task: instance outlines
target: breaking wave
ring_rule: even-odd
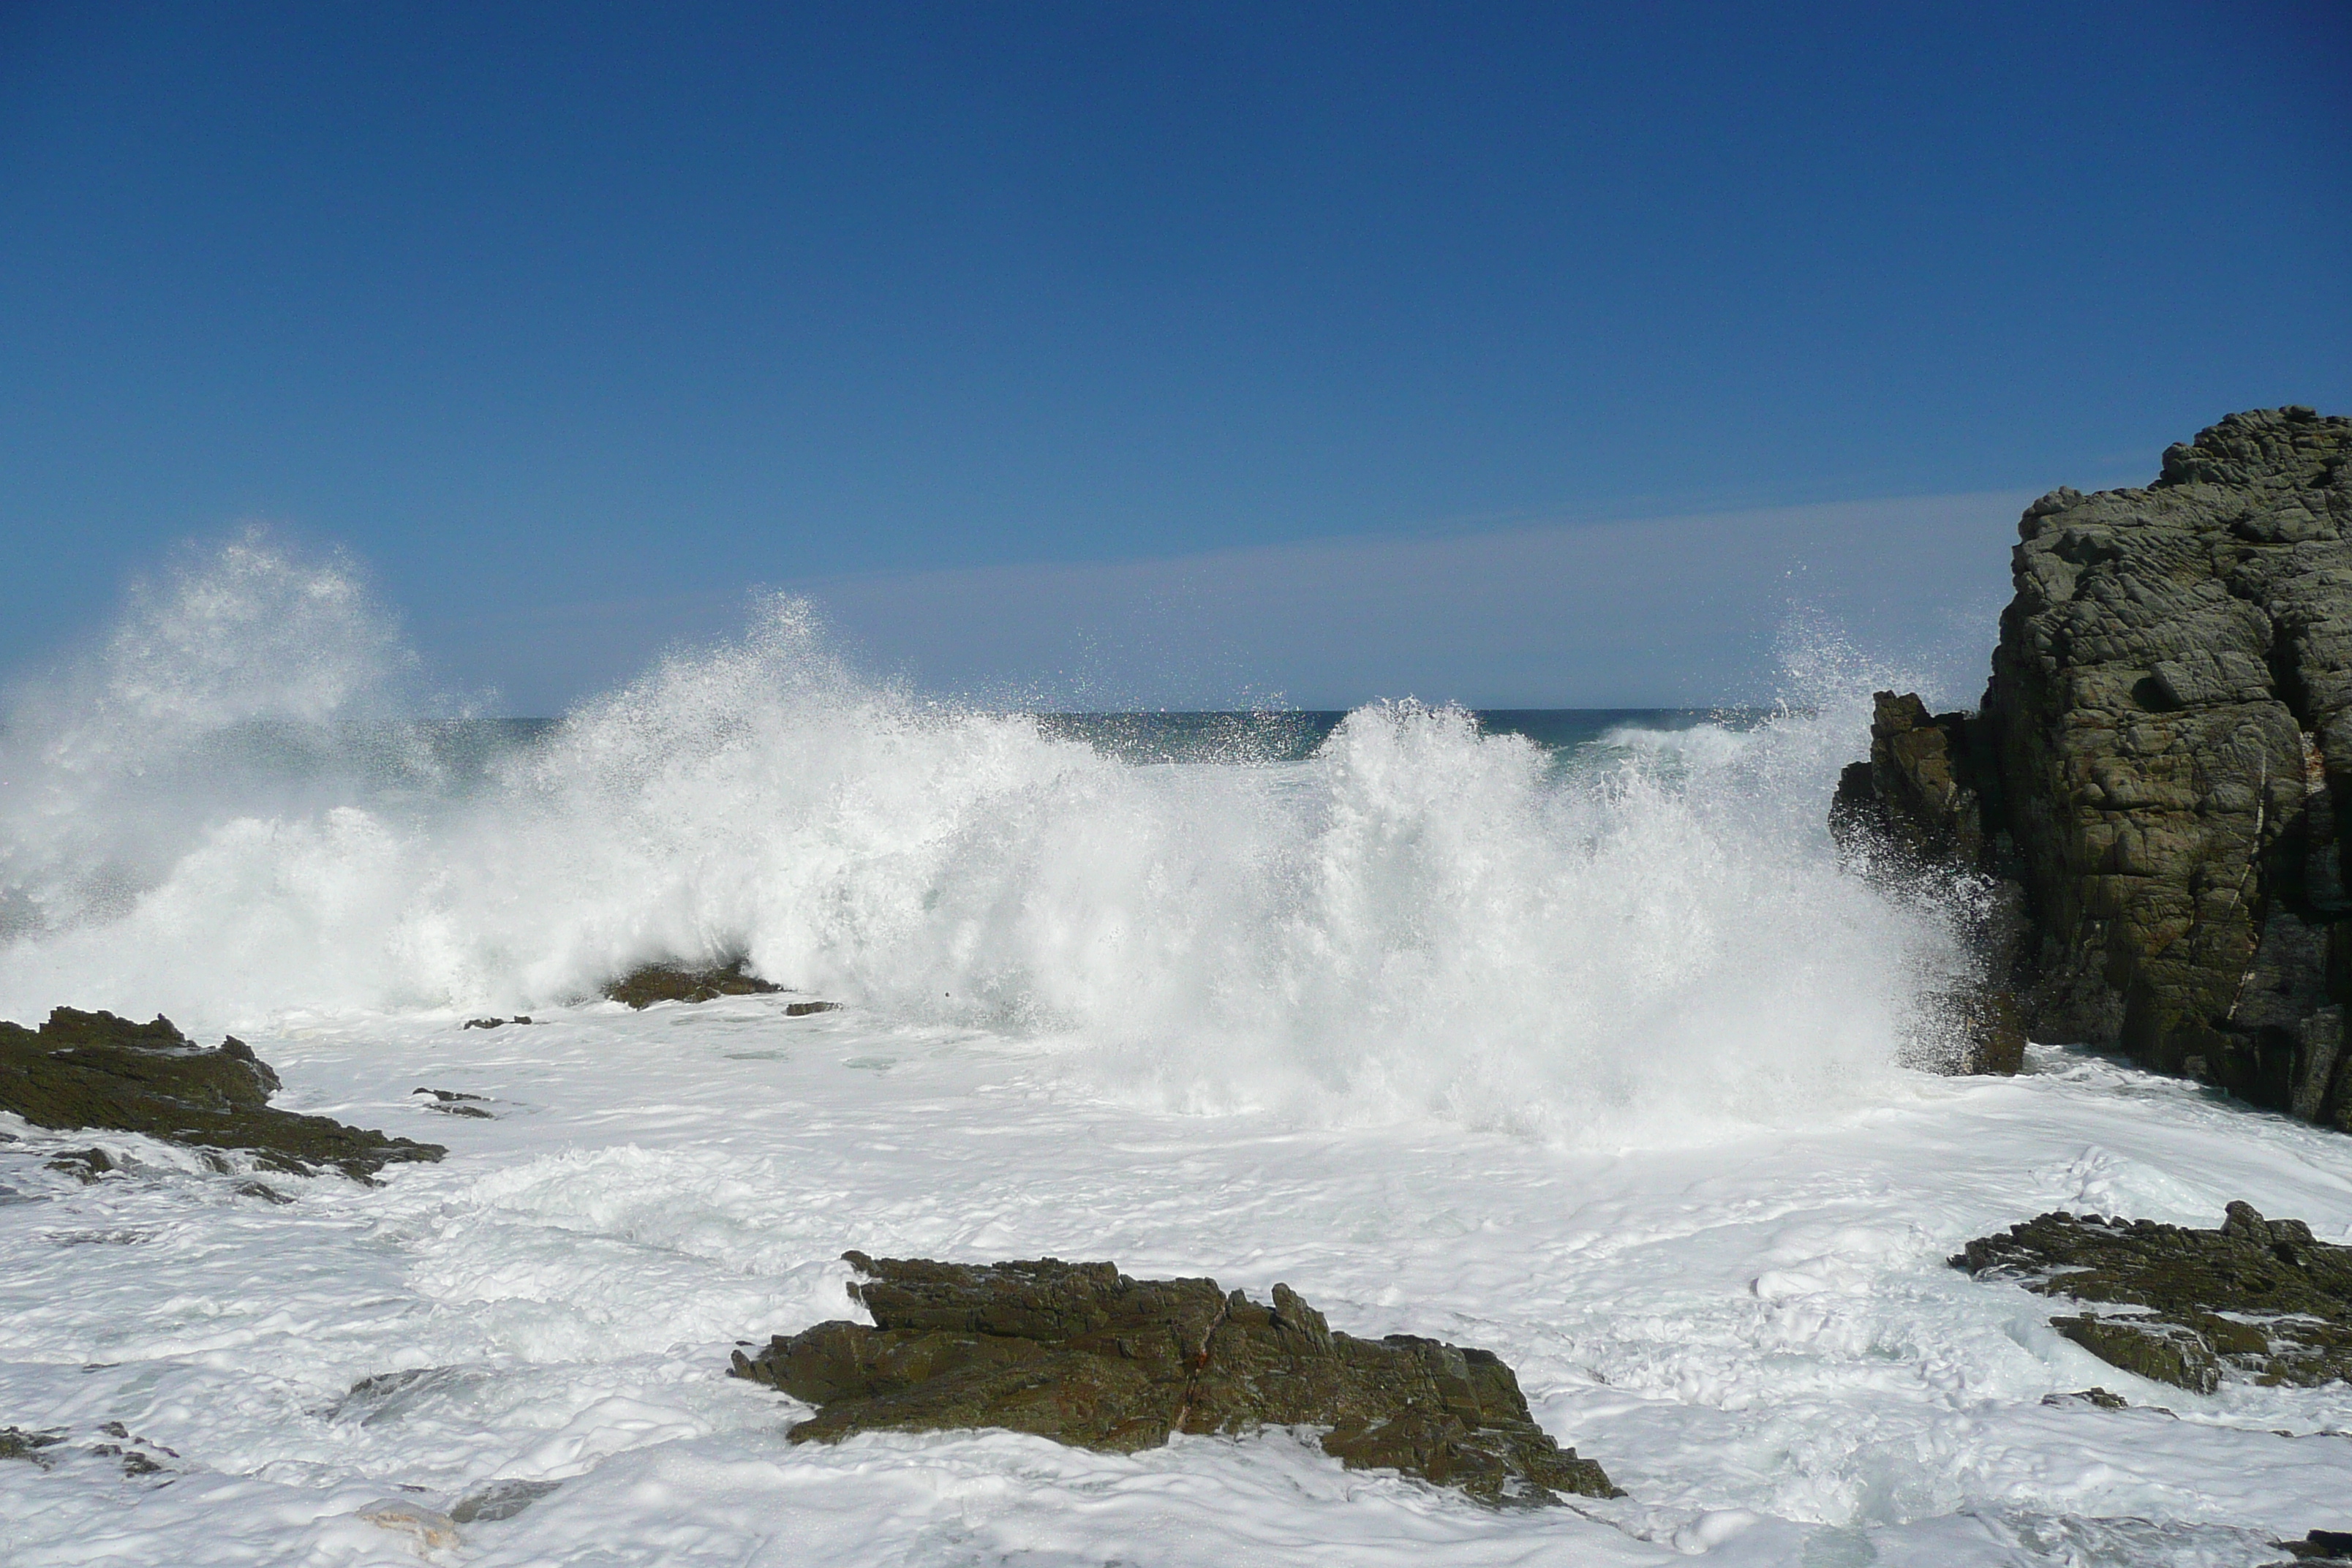
[[[1835,767],[1859,744],[1862,703],[1832,694],[1748,730],[1620,731],[1575,753],[1482,731],[1465,710],[1385,701],[1351,712],[1306,761],[1130,765],[1023,717],[961,709],[858,678],[833,654],[806,605],[774,600],[735,642],[677,657],[536,733],[456,715],[416,721],[409,658],[351,570],[244,541],[133,604],[101,649],[13,697],[0,761],[0,1012],[24,1019],[62,1001],[215,1027],[266,1027],[294,1014],[545,1007],[591,996],[601,981],[644,960],[747,958],[759,973],[857,1005],[877,1027],[970,1026],[1039,1043],[1095,1084],[1183,1110],[1270,1104],[1323,1120],[1425,1113],[1580,1142],[1629,1143],[1801,1115],[1886,1093],[1919,978],[1953,963],[1952,938],[1933,910],[1892,905],[1837,869],[1822,822]]]

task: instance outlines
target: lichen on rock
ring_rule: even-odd
[[[754,1357],[736,1352],[733,1372],[820,1407],[788,1434],[794,1442],[838,1440],[857,1432],[1007,1428],[1090,1448],[1127,1453],[1164,1444],[1172,1434],[1244,1434],[1271,1426],[1323,1428],[1322,1448],[1352,1468],[1394,1468],[1492,1502],[1552,1503],[1559,1493],[1619,1496],[1600,1466],[1559,1447],[1534,1421],[1509,1367],[1489,1352],[1401,1334],[1372,1342],[1329,1330],[1322,1316],[1284,1284],[1262,1305],[1206,1279],[1134,1280],[1109,1264],[1038,1260],[972,1265],[869,1258],[854,1251],[845,1256],[864,1278],[848,1288],[875,1318],[875,1327],[835,1321],[772,1342]]]
[[[1969,1244],[1949,1262],[1979,1278],[2014,1278],[2033,1292],[2113,1310],[2053,1317],[2057,1331],[2106,1363],[2152,1380],[2210,1394],[2231,1373],[2267,1384],[2315,1385],[2352,1378],[2352,1247],[2319,1243],[2300,1220],[2268,1220],[2244,1202],[2234,1202],[2219,1229],[2200,1230],[2147,1221],[2053,1212]]]

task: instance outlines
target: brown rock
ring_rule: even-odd
[[[1353,1468],[1392,1468],[1494,1502],[1552,1502],[1560,1492],[1618,1496],[1599,1465],[1559,1448],[1533,1420],[1510,1369],[1491,1353],[1402,1335],[1374,1342],[1330,1331],[1320,1314],[1283,1284],[1265,1306],[1205,1279],[1133,1280],[1108,1263],[1011,1262],[982,1266],[872,1258],[855,1251],[845,1256],[865,1277],[849,1289],[873,1313],[875,1327],[836,1321],[774,1340],[756,1358],[736,1352],[733,1372],[821,1407],[789,1433],[793,1441],[835,1440],[859,1431],[1005,1427],[1085,1447],[1126,1452],[1161,1445],[1175,1432],[1242,1434],[1269,1426],[1325,1427],[1324,1449]]]

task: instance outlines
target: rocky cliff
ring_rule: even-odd
[[[2352,1130],[2344,1016],[2352,994],[2352,922],[2337,846],[2352,806],[2352,420],[2289,407],[2233,415],[2164,455],[2161,477],[2149,486],[2088,494],[2061,488],[2026,509],[1990,682],[1979,715],[1935,717],[1883,699],[1871,763],[1843,783],[1835,816],[1846,838],[1865,824],[1879,841],[1917,863],[1964,867],[2021,889],[2025,930],[1991,961],[2015,986],[2035,1037],[2121,1049],[2146,1065],[2213,1082],[2255,1102]]]

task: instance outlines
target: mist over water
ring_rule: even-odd
[[[194,1031],[280,1024],[305,1014],[534,1009],[592,997],[600,982],[645,960],[747,958],[766,977],[857,1005],[879,1026],[975,1028],[1037,1047],[1091,1086],[1184,1110],[1268,1105],[1323,1121],[1426,1113],[1575,1142],[1630,1144],[1815,1113],[1890,1093],[1919,984],[1957,963],[1951,934],[1934,910],[1893,905],[1836,867],[1822,821],[1836,769],[1860,743],[1867,688],[1809,689],[1809,708],[1744,727],[1623,728],[1591,744],[1550,749],[1451,709],[1381,702],[1347,715],[1302,759],[1239,735],[1216,761],[1138,765],[1063,722],[965,710],[860,679],[834,655],[805,605],[777,600],[734,642],[675,658],[538,733],[458,716],[415,721],[410,658],[349,572],[245,541],[131,605],[113,636],[82,663],[15,693],[0,748],[0,1015],[30,1022],[58,1003],[170,1016]]]

